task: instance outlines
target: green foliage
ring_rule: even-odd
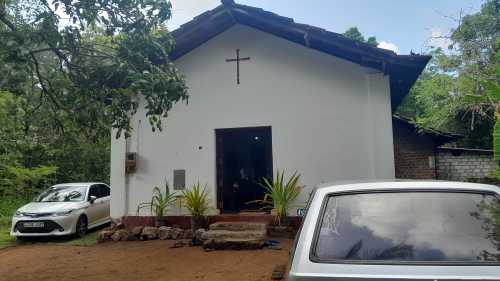
[[[168,181],[165,184],[165,192],[162,192],[159,187],[154,187],[153,191],[153,195],[150,202],[144,202],[139,204],[137,208],[137,214],[139,214],[141,209],[149,209],[149,212],[157,217],[161,217],[166,216],[168,210],[170,206],[174,204],[177,199],[178,201],[178,197],[175,193],[170,193],[169,188]]]
[[[467,15],[460,21],[460,25],[450,35],[450,50],[433,49],[429,52],[433,57],[430,63],[398,110],[398,114],[415,119],[418,126],[449,132],[459,133],[465,136],[458,144],[462,146],[474,148],[491,148],[493,144],[493,132],[495,124],[495,112],[499,112],[497,105],[498,85],[500,78],[498,71],[500,65],[498,57],[500,30],[500,2],[496,0],[490,0],[483,4],[480,11],[474,14]]]
[[[300,175],[296,172],[291,175],[286,181],[285,178],[285,172],[280,173],[279,169],[276,173],[276,177],[273,181],[263,178],[260,184],[266,191],[263,199],[254,201],[253,202],[264,204],[264,208],[274,208],[276,211],[276,217],[280,225],[283,218],[287,217],[287,211],[291,205],[291,204],[299,195],[302,188],[299,184]]]
[[[49,177],[55,174],[57,168],[50,166],[44,166],[33,168],[29,168],[0,165],[0,172],[3,176],[3,178],[0,182],[0,193],[4,196],[14,198],[18,195],[22,195],[25,200],[29,200],[45,186],[44,184],[49,181]]]
[[[31,200],[36,193],[54,183],[78,181],[98,181],[109,182],[109,157],[110,135],[109,128],[102,125],[97,125],[90,131],[80,127],[67,116],[59,120],[64,123],[64,133],[50,121],[52,114],[51,109],[40,105],[40,95],[35,97],[23,96],[17,96],[10,92],[4,91],[0,93],[0,201],[9,201],[18,198],[25,200]]]
[[[358,29],[357,27],[351,27],[346,31],[342,34],[348,38],[375,46],[379,45],[375,36],[372,36],[365,40],[364,36],[362,34]]]
[[[80,238],[76,239],[72,239],[65,241],[63,241],[63,244],[74,246],[92,246],[97,244],[98,242],[97,238],[98,236],[98,231],[93,231],[89,233],[88,233],[84,236]]]
[[[191,188],[182,192],[184,204],[189,211],[192,216],[197,217],[203,217],[206,213],[210,207],[210,201],[208,197],[207,184],[202,188],[199,182],[194,184]]]
[[[22,96],[29,100],[39,98],[39,103],[50,111],[50,121],[61,130],[67,129],[65,119],[70,119],[79,126],[90,130],[102,124],[116,128],[118,136],[124,131],[127,136],[131,130],[130,119],[137,111],[139,100],[144,101],[147,115],[153,129],[161,129],[163,120],[174,103],[187,100],[187,91],[183,78],[168,57],[169,52],[173,49],[174,41],[163,24],[171,17],[171,3],[166,0],[99,0],[95,1],[63,0],[42,1],[30,0],[0,1],[0,71],[3,75],[0,79],[0,90],[10,92],[18,96]]]
[[[500,121],[498,118],[495,123],[494,129],[493,132],[493,144],[494,158],[496,161],[500,161]]]
[[[0,249],[14,245],[15,245],[16,240],[14,237],[10,236],[10,228],[6,226],[2,226],[0,223]]]

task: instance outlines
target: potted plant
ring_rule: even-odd
[[[296,172],[287,180],[285,182],[285,172],[280,173],[278,169],[275,179],[273,181],[263,178],[260,185],[265,188],[264,198],[261,200],[252,201],[263,204],[264,208],[271,209],[271,213],[275,216],[279,227],[282,223],[287,216],[287,211],[293,202],[298,196],[302,188],[299,184],[300,175]]]
[[[193,232],[200,228],[204,228],[206,225],[206,213],[210,207],[209,206],[210,201],[208,197],[207,184],[202,188],[199,182],[198,182],[189,189],[183,191],[183,197],[184,203],[191,215],[191,228]]]
[[[174,193],[170,193],[168,181],[165,184],[165,192],[162,192],[159,187],[155,186],[153,190],[153,194],[150,202],[144,202],[139,204],[137,208],[137,214],[139,215],[140,210],[145,208],[149,209],[150,213],[155,216],[155,226],[166,226],[166,219],[165,217],[170,206],[177,200],[178,196]]]

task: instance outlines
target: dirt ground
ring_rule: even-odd
[[[282,240],[283,250],[221,251],[205,252],[199,247],[168,248],[175,243],[171,240],[163,241],[105,243],[87,247],[59,245],[30,245],[8,248],[0,250],[0,281],[22,280],[27,281],[49,280],[110,281],[114,280],[125,281],[152,281],[157,280],[180,281],[220,281],[233,280],[242,281],[269,280],[274,266],[280,264],[286,264],[288,257],[288,251],[292,242],[291,240]]]

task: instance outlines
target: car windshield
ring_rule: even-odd
[[[331,196],[327,199],[313,255],[319,260],[402,261],[449,262],[465,262],[500,261],[500,206],[497,198],[489,194],[442,192],[395,192],[391,193],[372,193]]]
[[[86,186],[55,186],[57,187],[52,187],[42,193],[33,200],[35,202],[74,202],[83,201],[85,197],[86,190]]]

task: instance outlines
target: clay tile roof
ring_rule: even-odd
[[[395,109],[401,102],[417,79],[431,57],[422,55],[399,55],[389,50],[381,49],[369,44],[350,39],[340,34],[328,31],[324,29],[305,24],[297,23],[291,18],[281,16],[259,8],[238,4],[231,0],[222,0],[222,4],[215,8],[199,15],[172,32],[176,42],[176,46],[171,55],[172,60],[179,58],[236,24],[245,25],[318,51],[338,57],[363,66],[379,70],[390,77],[391,97],[392,108]]]

